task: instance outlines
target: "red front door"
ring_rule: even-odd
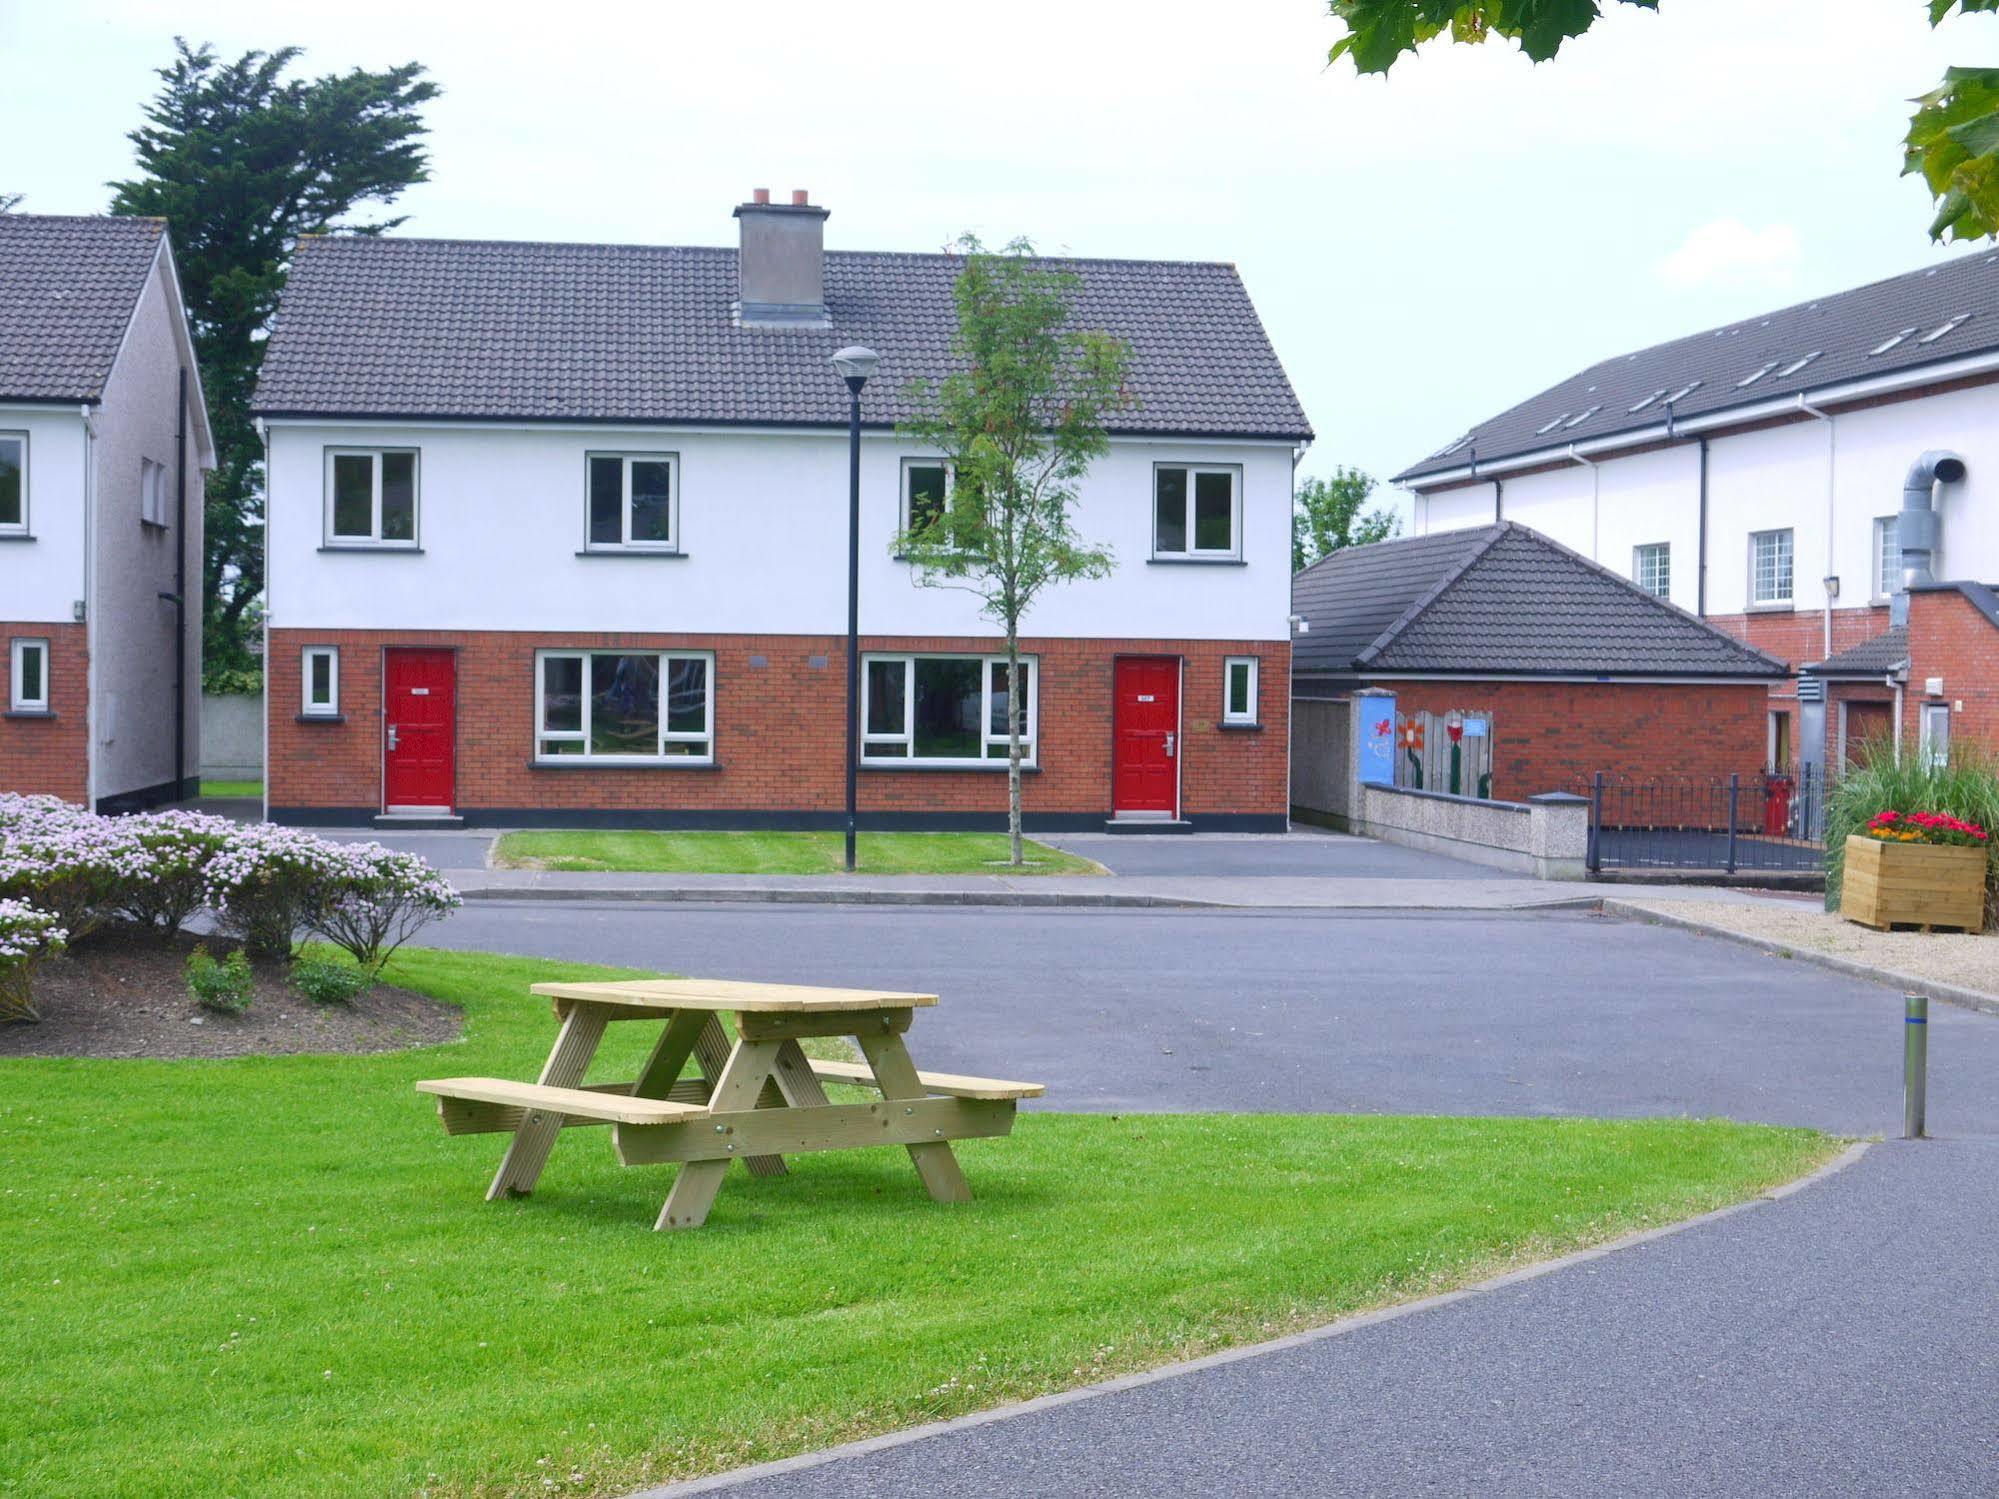
[[[454,805],[455,735],[455,657],[450,650],[418,649],[389,649],[385,660],[384,801],[386,810],[448,810]]]
[[[1181,667],[1178,658],[1120,657],[1115,665],[1113,814],[1144,813],[1175,815],[1178,807],[1179,697]]]

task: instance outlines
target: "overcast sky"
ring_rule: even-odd
[[[1909,97],[1934,85],[1947,63],[1990,63],[1999,52],[1999,18],[1964,17],[1931,34],[1922,0],[1666,0],[1660,16],[1616,4],[1595,33],[1537,69],[1506,47],[1435,47],[1382,81],[1324,62],[1338,29],[1317,1],[1015,0],[998,7],[897,0],[842,6],[814,3],[505,5],[362,0],[307,6],[214,0],[0,0],[0,189],[27,193],[24,211],[98,212],[132,160],[126,139],[178,29],[225,52],[299,44],[313,72],[421,60],[445,92],[430,110],[433,180],[403,198],[407,234],[724,244],[735,239],[729,209],[754,187],[804,188],[831,210],[830,247],[934,250],[968,228],[993,241],[1025,234],[1053,253],[1235,261],[1319,434],[1304,472],[1352,462],[1384,477],[1486,417],[1602,356],[1932,262],[1926,192],[1898,171]]]

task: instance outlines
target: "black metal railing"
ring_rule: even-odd
[[[1816,872],[1823,869],[1826,784],[1822,768],[1808,765],[1784,772],[1763,771],[1719,777],[1670,776],[1634,779],[1597,773],[1579,790],[1591,800],[1587,863],[1591,872],[1616,869],[1736,873],[1746,871]]]

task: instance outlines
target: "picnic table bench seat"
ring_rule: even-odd
[[[626,1083],[622,1093],[605,1089],[560,1087],[484,1077],[458,1077],[417,1082],[417,1090],[447,1099],[540,1111],[610,1123],[645,1124],[671,1123],[707,1113],[705,1105],[632,1096]]]
[[[1046,1085],[974,1076],[917,1071],[916,1079],[926,1093],[975,1100],[1014,1100],[1043,1096]],[[813,1060],[812,1070],[822,1081],[873,1087],[880,1086],[868,1064]]]

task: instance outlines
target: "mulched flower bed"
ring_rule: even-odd
[[[0,1026],[0,1056],[148,1057],[174,1058],[315,1053],[371,1053],[449,1041],[459,1034],[462,1016],[456,1008],[407,990],[380,984],[349,1003],[315,1004],[289,985],[284,964],[257,963],[255,996],[249,1010],[237,1016],[202,1009],[190,996],[184,979],[187,956],[200,940],[183,934],[169,943],[138,929],[113,928],[96,933],[63,956],[40,964],[32,982],[41,1022]],[[211,937],[207,944],[219,959],[232,945]]]

